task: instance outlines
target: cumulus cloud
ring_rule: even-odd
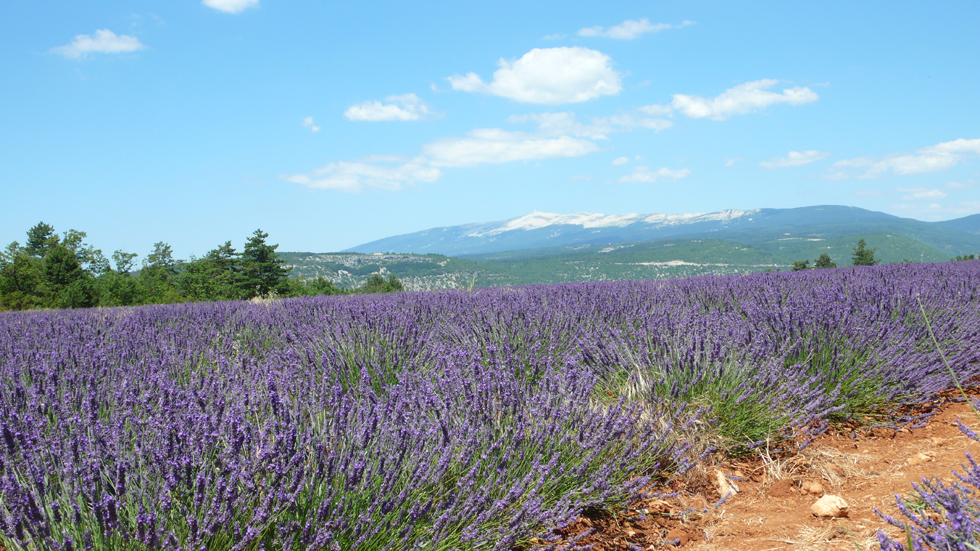
[[[829,156],[830,152],[822,152],[815,150],[810,150],[806,151],[790,151],[786,157],[778,157],[758,163],[762,167],[768,169],[791,167],[801,166],[807,164],[823,159]]]
[[[768,90],[779,82],[773,79],[764,79],[742,84],[729,89],[713,99],[675,93],[669,107],[691,118],[709,118],[715,120],[725,120],[731,116],[751,113],[775,104],[785,103],[791,105],[801,105],[819,100],[817,93],[805,87],[796,87],[784,89],[781,93]],[[663,108],[660,106],[649,106],[648,108]]]
[[[652,170],[648,167],[644,166],[636,166],[632,174],[621,177],[618,181],[621,183],[653,183],[666,178],[673,180],[684,178],[690,175],[690,170],[686,169],[674,170],[666,168],[661,168],[656,170]]]
[[[628,157],[622,156],[624,157],[619,157],[613,160],[612,163],[614,165],[621,165],[629,163],[630,159]]]
[[[573,112],[519,114],[509,118],[511,123],[531,123],[537,126],[534,131],[513,131],[496,128],[476,129],[462,136],[445,137],[423,145],[419,156],[412,158],[374,156],[353,161],[332,163],[311,172],[279,176],[282,180],[318,189],[332,189],[346,191],[359,191],[366,188],[396,190],[416,182],[434,182],[442,176],[441,169],[448,167],[468,167],[488,164],[579,157],[600,151],[596,141],[607,139],[607,133],[645,127],[659,130],[671,122],[630,115],[618,115],[593,119],[591,124],[578,121]],[[633,174],[622,181],[651,182],[663,178],[677,179],[688,176],[689,170],[672,170],[664,168],[652,172],[648,167],[637,167]],[[306,118],[303,125],[308,127],[314,124],[312,118]],[[616,160],[614,164],[629,162],[629,158],[623,157]]]
[[[96,30],[93,36],[81,34],[75,36],[73,41],[67,45],[53,48],[49,51],[70,58],[75,59],[83,57],[90,53],[123,53],[135,51],[146,47],[134,36],[118,35],[107,29]]]
[[[866,156],[839,161],[833,165],[834,171],[826,176],[831,179],[860,178],[877,178],[887,174],[906,175],[944,171],[954,167],[967,158],[980,154],[980,139],[959,139],[922,148],[913,153],[899,153],[878,157]]]
[[[440,139],[423,146],[423,154],[434,167],[465,166],[557,158],[577,157],[597,151],[599,147],[591,141],[562,135],[554,138],[538,136],[522,132],[514,132],[497,129],[478,129],[468,133],[465,137],[453,137]]]
[[[672,28],[673,24],[661,23],[651,24],[647,18],[642,18],[638,20],[627,20],[620,24],[612,27],[606,28],[599,26],[588,27],[579,30],[577,35],[588,37],[602,37],[625,40],[632,40],[646,33],[657,32]],[[685,21],[681,26],[685,26],[692,22]]]
[[[303,127],[310,129],[310,131],[314,133],[318,132],[321,128],[315,124],[312,115],[304,118],[302,123]]]
[[[729,158],[725,160],[725,166],[728,167],[734,166],[734,165],[739,162],[747,160],[746,159],[742,157],[738,157],[734,158]]]
[[[405,159],[398,157],[375,156],[352,162],[343,161],[329,164],[305,174],[282,175],[279,177],[285,181],[306,186],[313,189],[329,189],[350,192],[357,192],[367,188],[386,190],[397,190],[406,185],[411,185],[418,181],[431,183],[436,181],[441,175],[440,170],[428,165],[421,159]]]
[[[360,104],[354,105],[345,110],[344,115],[348,120],[376,122],[383,121],[416,121],[431,117],[435,115],[426,103],[413,93],[402,95],[393,95],[385,98],[386,103],[376,101],[366,101]]]
[[[223,12],[235,14],[240,12],[250,7],[256,6],[259,4],[259,0],[202,0],[202,4],[206,6]]]
[[[946,198],[948,194],[937,188],[915,187],[905,188],[901,187],[896,190],[907,195],[902,196],[902,200],[905,200],[940,199]]]
[[[671,127],[674,123],[665,119],[655,119],[647,117],[637,117],[630,114],[621,114],[604,117],[593,117],[589,124],[579,122],[572,112],[559,112],[557,113],[542,113],[509,116],[509,122],[514,123],[532,122],[538,124],[538,134],[550,136],[567,135],[595,140],[603,140],[608,139],[608,134],[615,132],[627,131],[636,128],[644,128],[651,129],[657,132]]]
[[[508,98],[519,102],[555,105],[581,102],[607,95],[616,95],[622,90],[621,75],[612,67],[612,58],[598,51],[582,47],[560,47],[556,48],[533,49],[515,61],[500,59],[492,81],[488,83],[475,73],[471,72],[465,75],[456,75],[446,78],[453,90],[485,93]]]

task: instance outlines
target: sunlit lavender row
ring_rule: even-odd
[[[306,298],[258,303],[246,302],[11,314],[0,317],[0,542],[8,549],[513,549],[536,537],[546,541],[585,509],[617,507],[642,492],[657,492],[665,478],[686,468],[711,445],[739,454],[760,445],[792,445],[831,422],[889,412],[897,405],[925,400],[953,382],[926,330],[924,313],[957,376],[966,381],[980,373],[980,261],[943,264],[890,266],[648,282],[590,283],[454,292]]]

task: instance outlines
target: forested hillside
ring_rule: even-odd
[[[402,290],[400,282],[393,276],[386,279],[379,275],[365,280],[357,289],[341,287],[323,278],[299,279],[289,277],[291,270],[277,252],[278,245],[267,243],[268,234],[258,229],[246,241],[242,252],[237,251],[229,240],[200,257],[184,260],[174,259],[170,244],[158,242],[137,268],[137,254],[117,250],[108,257],[101,250],[85,242],[87,235],[84,231],[69,230],[59,235],[51,225],[40,222],[27,231],[25,245],[14,240],[0,254],[0,310],[19,310],[45,308],[70,308],[249,299],[257,297],[343,294],[358,292],[386,292]]]

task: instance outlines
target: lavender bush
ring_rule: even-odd
[[[7,314],[0,318],[0,543],[8,549],[509,549],[536,536],[545,540],[587,508],[613,507],[653,487],[650,483],[688,466],[688,439],[706,433],[735,450],[812,431],[828,419],[845,419],[924,399],[951,385],[951,376],[927,342],[915,297],[926,303],[934,330],[959,378],[978,375],[980,261],[949,264],[877,267],[650,282],[588,283],[441,293],[291,299],[267,304],[239,303],[192,304],[125,309]]]
[[[964,473],[952,472],[960,482],[948,484],[938,480],[923,479],[921,484],[911,484],[921,503],[912,506],[896,494],[897,508],[907,523],[876,509],[876,513],[888,523],[906,531],[904,541],[893,540],[880,530],[877,535],[882,551],[917,551],[936,550],[975,551],[980,550],[980,500],[977,496],[980,485],[980,466],[968,452],[965,452],[969,465],[963,465]],[[980,436],[960,422],[959,427],[971,440],[980,441]],[[975,409],[980,402],[974,401]]]

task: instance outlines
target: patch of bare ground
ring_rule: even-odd
[[[876,534],[880,530],[899,540],[905,535],[887,524],[875,513],[875,509],[902,519],[895,505],[896,493],[908,501],[915,500],[911,483],[933,478],[948,482],[954,481],[953,469],[962,472],[962,464],[967,463],[965,451],[980,458],[980,444],[967,438],[957,427],[956,418],[980,433],[980,422],[967,403],[937,400],[936,413],[922,429],[839,428],[822,436],[795,455],[774,457],[763,452],[757,457],[742,460],[721,458],[700,465],[672,483],[677,495],[668,499],[653,499],[632,503],[622,515],[582,518],[561,532],[567,539],[590,528],[593,532],[576,543],[597,551],[678,548],[703,551],[739,550],[766,551],[787,549],[812,550],[879,550]],[[846,518],[817,517],[810,509],[824,495],[838,496],[848,503]],[[736,490],[722,501],[720,491],[726,492]]]

